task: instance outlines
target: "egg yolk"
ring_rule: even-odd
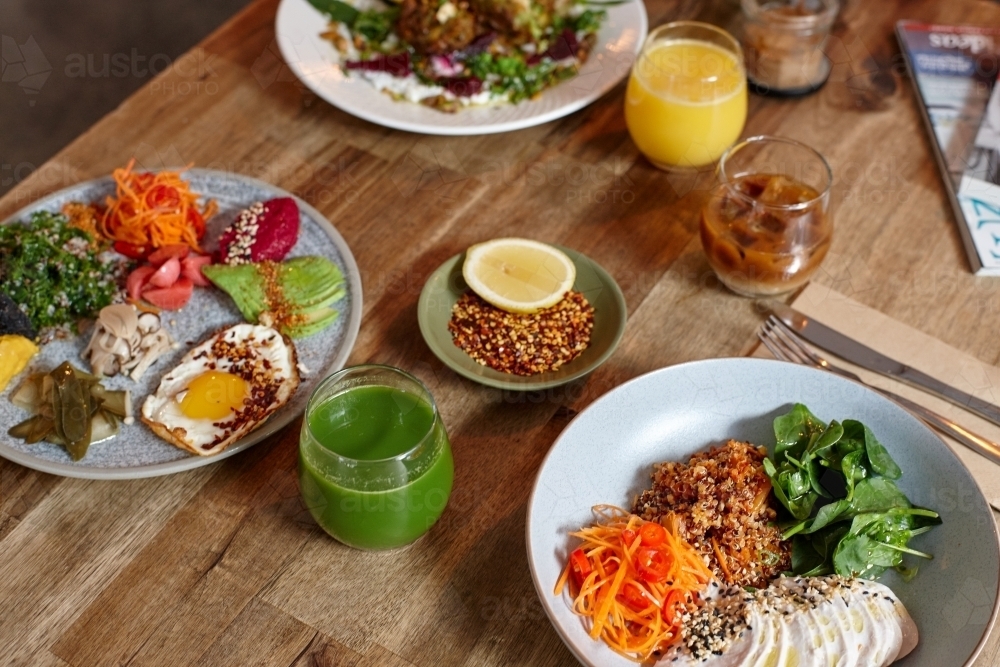
[[[206,419],[219,420],[228,416],[243,405],[244,399],[249,395],[247,382],[238,376],[220,371],[210,371],[202,374],[189,383],[186,394],[180,402],[181,413],[193,419]]]

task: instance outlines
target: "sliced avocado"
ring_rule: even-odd
[[[345,296],[343,276],[338,267],[325,258],[316,256],[294,257],[278,264],[277,282],[283,298],[302,319],[296,324],[282,328],[282,332],[294,338],[310,336],[330,326],[340,313],[330,305]],[[257,323],[261,314],[273,308],[268,302],[264,279],[258,263],[235,266],[220,264],[203,267],[202,271],[207,278],[230,295],[247,321]]]
[[[222,264],[202,266],[202,274],[218,287],[230,295],[243,316],[247,321],[256,323],[261,312],[266,310],[266,296],[263,279],[259,272],[256,264],[249,264],[234,266]]]

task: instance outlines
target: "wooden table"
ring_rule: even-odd
[[[0,219],[50,191],[109,172],[135,154],[145,168],[189,163],[256,176],[299,194],[331,219],[353,249],[364,278],[364,320],[350,363],[381,362],[409,369],[426,382],[438,401],[454,445],[457,481],[441,523],[410,550],[365,554],[340,546],[317,528],[299,503],[296,476],[298,423],[239,456],[191,472],[147,480],[107,483],[58,478],[0,460],[0,665],[391,665],[574,664],[547,620],[530,581],[524,543],[525,504],[538,466],[556,436],[579,410],[616,385],[646,371],[687,360],[748,354],[762,317],[751,301],[729,294],[714,280],[696,237],[696,219],[706,188],[659,173],[639,156],[623,124],[623,84],[586,109],[557,122],[504,135],[446,139],[391,131],[348,116],[318,99],[296,82],[278,54],[273,28],[277,0],[261,0],[242,12],[0,200]],[[1000,363],[1000,282],[971,275],[891,29],[901,16],[945,23],[1000,24],[1000,5],[985,0],[848,2],[835,28],[836,65],[830,82],[817,94],[795,102],[752,97],[746,134],[777,133],[804,140],[827,156],[835,172],[836,239],[819,281],[992,364]],[[603,368],[574,390],[521,395],[483,388],[450,372],[431,354],[418,332],[415,304],[426,276],[445,259],[477,241],[500,235],[523,235],[575,247],[615,275],[626,295],[630,320],[621,348]],[[675,18],[696,18],[732,26],[737,2],[649,1],[651,26]],[[1000,638],[994,636],[976,665],[1000,661]]]

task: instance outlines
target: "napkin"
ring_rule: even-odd
[[[890,357],[988,402],[1000,405],[1000,368],[985,363],[934,338],[853,300],[829,287],[812,283],[791,303],[796,310]],[[943,399],[889,378],[860,368],[820,349],[820,355],[828,357],[837,365],[851,370],[871,385],[887,389],[949,418],[967,429],[995,442],[1000,442],[1000,427]],[[994,509],[1000,510],[1000,466],[944,435],[941,436],[971,472],[987,500]],[[773,357],[765,346],[760,345],[752,356]]]

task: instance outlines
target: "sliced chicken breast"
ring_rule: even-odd
[[[742,636],[735,635],[726,647],[695,637],[685,637],[684,645],[670,652],[667,657],[671,665],[698,665],[702,667],[884,667],[911,652],[919,640],[917,628],[903,606],[889,588],[876,582],[831,576],[807,578],[778,578],[768,589],[730,598],[721,616],[739,616],[739,620],[722,626],[742,629]],[[708,614],[714,613],[711,606],[724,603],[713,599],[709,603]]]

